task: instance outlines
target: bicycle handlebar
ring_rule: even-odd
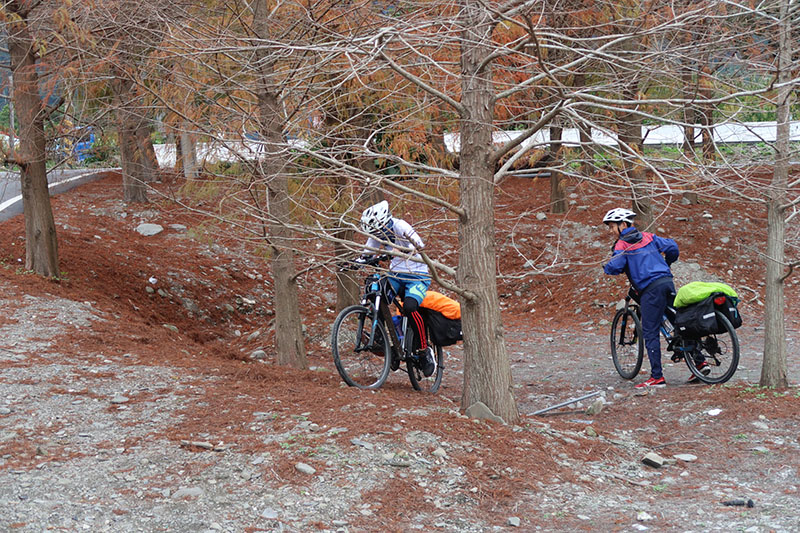
[[[339,268],[339,271],[353,271],[361,269],[364,266],[377,266],[382,262],[389,260],[391,256],[384,254],[380,255],[377,255],[365,257],[360,257],[354,260],[349,261],[343,266]]]

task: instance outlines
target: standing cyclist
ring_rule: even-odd
[[[667,306],[672,304],[675,294],[672,274],[669,266],[677,260],[679,255],[678,246],[674,240],[660,237],[651,233],[641,232],[633,226],[634,211],[622,208],[615,208],[607,212],[603,220],[616,239],[613,249],[611,260],[604,266],[604,273],[611,275],[626,274],[632,286],[639,293],[643,335],[651,367],[651,378],[639,384],[635,388],[662,387],[666,385],[662,372],[659,326]]]
[[[423,319],[418,310],[424,298],[431,281],[427,266],[417,253],[403,257],[395,256],[391,260],[389,282],[397,295],[404,291],[403,313],[408,319],[419,342],[418,353],[423,373],[427,378],[436,371],[436,365],[432,350],[427,343]],[[388,202],[385,200],[366,209],[361,216],[361,228],[370,235],[366,243],[367,250],[362,254],[362,258],[373,255],[372,250],[410,249],[418,251],[424,249],[424,243],[411,225],[404,220],[392,217],[389,211]]]

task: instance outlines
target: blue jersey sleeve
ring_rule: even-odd
[[[627,259],[625,255],[619,252],[614,252],[612,259],[608,263],[604,265],[604,272],[609,275],[617,275],[623,273],[627,264]]]
[[[670,265],[679,259],[679,251],[677,243],[672,239],[659,237],[654,235],[654,241],[659,252],[664,254],[667,265]]]

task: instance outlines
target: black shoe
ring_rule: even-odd
[[[429,377],[433,375],[436,370],[436,362],[433,353],[433,349],[429,346],[425,351],[420,353],[420,359],[419,364],[424,376]]]

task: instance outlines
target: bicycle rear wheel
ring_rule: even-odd
[[[422,370],[422,363],[415,357],[406,360],[406,365],[412,387],[416,390],[431,393],[436,393],[440,387],[443,375],[443,351],[441,346],[436,346],[429,343],[429,347],[433,350],[434,361],[436,366],[434,371],[431,375],[426,377]],[[412,329],[408,328],[407,334],[413,337],[414,333]],[[413,341],[407,345],[413,347]],[[428,333],[428,341],[431,337]]]
[[[717,334],[703,337],[695,342],[696,346],[685,359],[691,373],[703,382],[710,384],[719,384],[728,381],[734,374],[738,366],[740,351],[739,343],[737,335],[729,320],[719,311],[715,311],[718,323],[723,331]]]
[[[331,344],[335,366],[342,379],[350,386],[362,389],[376,389],[382,386],[389,374],[391,361],[391,349],[388,336],[381,320],[377,321],[372,351],[365,348],[369,340],[372,328],[372,318],[369,308],[360,305],[356,305],[343,309],[333,324]]]
[[[628,308],[618,310],[613,320],[611,327],[611,350],[613,363],[620,376],[626,379],[632,379],[637,376],[642,366],[644,350],[644,342],[640,320],[634,311]]]

